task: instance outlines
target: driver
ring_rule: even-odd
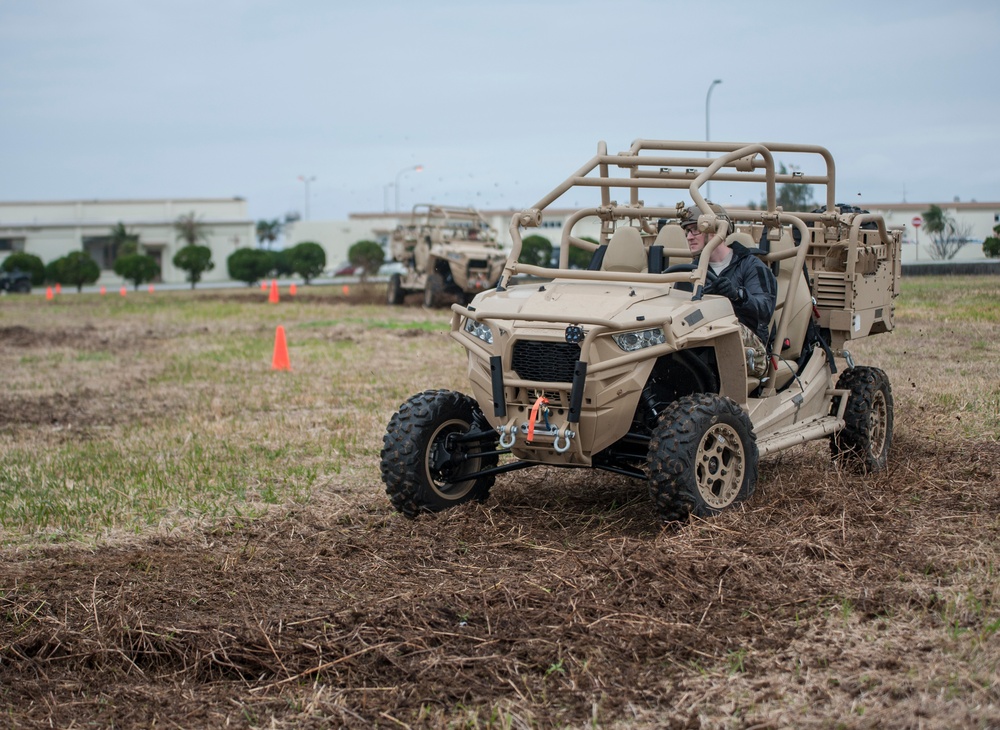
[[[747,357],[748,374],[762,379],[767,371],[767,349],[765,345],[770,336],[769,329],[777,298],[777,284],[775,276],[766,264],[754,255],[756,249],[749,249],[738,242],[728,243],[723,242],[710,253],[709,266],[716,276],[704,289],[704,293],[724,296],[730,300],[740,325]],[[699,231],[697,227],[698,218],[703,212],[693,204],[683,213],[681,224],[685,231],[687,243],[696,261],[712,236],[712,232]],[[736,229],[725,209],[707,200],[712,211],[729,223],[728,235]]]

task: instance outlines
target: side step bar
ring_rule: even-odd
[[[828,415],[801,422],[782,428],[765,438],[758,441],[757,444],[760,457],[813,440],[834,434],[845,426],[844,418]]]

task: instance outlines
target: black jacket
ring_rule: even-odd
[[[733,255],[731,263],[717,275],[729,279],[738,289],[741,295],[738,300],[733,302],[734,311],[739,321],[751,329],[765,345],[770,345],[770,322],[775,310],[777,295],[777,283],[774,275],[768,266],[754,255],[759,249],[749,249],[737,242],[730,244]]]

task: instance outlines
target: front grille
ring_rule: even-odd
[[[521,379],[532,381],[557,382],[572,382],[575,366],[579,359],[581,350],[579,344],[562,342],[548,342],[520,340],[514,343],[512,367]]]
[[[479,269],[487,269],[489,265],[488,261],[484,259],[470,259],[468,263],[468,267],[470,270]]]

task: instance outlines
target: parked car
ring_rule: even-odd
[[[343,262],[334,267],[326,271],[327,275],[332,277],[353,276],[359,275],[363,272],[363,267],[353,265],[349,262]]]
[[[23,272],[16,268],[12,271],[8,272],[0,272],[0,291],[5,292],[26,293],[30,293],[31,289],[31,276],[27,272]]]

